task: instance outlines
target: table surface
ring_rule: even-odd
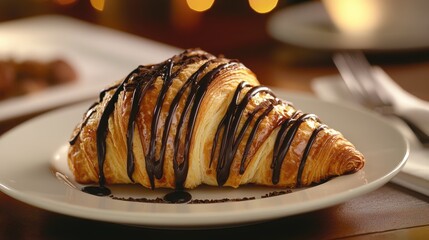
[[[416,239],[429,236],[429,197],[420,194],[391,183],[388,183],[377,190],[335,206],[307,213],[286,217],[276,220],[252,225],[221,229],[179,230],[167,230],[151,229],[82,219],[49,212],[18,201],[0,192],[0,239],[72,239],[96,237],[100,239],[117,236],[123,239],[131,238],[172,237],[180,239],[197,238],[217,239],[222,236],[239,237],[244,236],[264,237],[268,235],[275,239],[293,239],[297,238],[322,239],[344,238],[357,239],[365,238]],[[208,51],[221,52],[228,56],[237,58],[255,72],[262,84],[296,91],[311,92],[310,81],[317,77],[338,73],[330,59],[332,52],[324,50],[306,49],[274,41],[261,28],[266,21],[266,17],[256,19],[248,17],[248,23],[236,23],[255,27],[254,38],[242,44],[247,32],[234,34],[230,42],[198,44]],[[429,49],[393,52],[368,52],[371,61],[381,66],[406,90],[425,100],[429,100],[429,82],[427,78],[429,71]],[[183,48],[196,43],[183,36],[173,40],[167,33],[153,30],[142,30],[133,24],[123,23],[101,22],[87,16],[81,18],[92,22],[150,38]],[[0,122],[0,135],[23,122],[44,112],[34,114]],[[202,37],[200,43],[206,42],[207,37]],[[217,26],[208,20],[208,26]],[[190,37],[198,33],[188,32]],[[224,29],[231,32],[235,29]],[[72,17],[74,12],[70,11]]]

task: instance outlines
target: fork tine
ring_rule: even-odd
[[[371,64],[368,61],[362,52],[358,52],[355,54],[356,58],[356,64],[360,64],[361,68],[361,71],[369,78],[365,78],[361,81],[369,82],[368,86],[371,86],[371,89],[369,89],[369,93],[371,93],[376,97],[376,101],[378,101],[381,105],[388,106],[392,106],[391,100],[390,99],[386,94],[381,87],[377,78],[374,74]]]
[[[358,91],[360,96],[357,97],[359,102],[369,106],[373,108],[386,106],[391,104],[381,98],[377,89],[377,85],[376,81],[373,76],[372,69],[369,63],[362,52],[357,51],[355,52],[345,53],[341,53],[335,54],[333,58],[334,62],[337,66],[348,88],[353,92],[353,89],[359,89]],[[354,93],[356,98],[357,93]]]
[[[359,73],[355,71],[355,68],[351,67],[350,58],[347,53],[336,53],[333,57],[334,64],[336,65],[348,89],[353,96],[359,103],[364,105],[368,105],[367,95],[364,91],[363,87],[358,79]]]
[[[380,106],[388,104],[380,98],[379,92],[377,90],[377,84],[374,78],[371,66],[362,52],[355,52],[349,55],[352,61],[350,66],[356,66],[356,71],[361,74],[361,77],[357,78],[361,83],[365,92],[367,93],[367,96],[370,100],[375,106]]]
[[[358,102],[384,115],[392,115],[400,119],[406,123],[413,132],[417,138],[425,147],[429,147],[429,136],[421,129],[404,115],[401,115],[395,112],[393,106],[389,100],[383,99],[382,91],[379,90],[378,83],[378,79],[373,74],[372,68],[362,53],[358,52],[352,53],[338,53],[333,55],[333,60],[343,79],[347,87]]]

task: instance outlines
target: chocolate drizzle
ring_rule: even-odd
[[[95,112],[95,106],[99,104],[96,102],[97,103],[93,103],[88,109],[86,113],[84,118],[78,128],[77,132],[75,132],[74,137],[73,135],[69,141],[70,146],[71,145],[74,145],[77,140],[79,136],[83,126],[85,126],[90,118]]]
[[[179,189],[183,188],[186,178],[188,170],[190,145],[196,119],[200,105],[210,83],[214,80],[216,75],[223,70],[239,64],[231,61],[232,62],[221,64],[202,77],[200,81],[196,81],[197,78],[207,66],[205,64],[190,77],[191,83],[191,91],[187,98],[184,109],[179,122],[175,138],[174,150],[174,160],[173,160],[176,182],[176,188]],[[179,150],[180,139],[183,135],[182,130],[184,120],[187,114],[188,122],[186,129],[184,143],[184,149],[182,154],[179,154],[178,150]],[[179,166],[177,158],[179,155],[184,157],[182,162]]]
[[[102,113],[96,133],[97,143],[97,151],[98,165],[99,185],[104,187],[105,181],[104,170],[104,166],[106,151],[106,141],[108,130],[108,121],[110,116],[113,112],[115,108],[115,105],[118,99],[120,92],[123,91],[125,83],[129,81],[133,77],[134,77],[138,69],[137,69],[130,73],[122,82],[116,89],[111,98],[107,103]],[[104,98],[105,94],[100,94],[100,98]]]
[[[256,114],[265,107],[265,111],[258,117],[248,138],[241,162],[240,167],[240,174],[244,173],[245,170],[244,165],[251,144],[259,125],[263,118],[267,116],[269,112],[273,109],[274,105],[280,103],[276,100],[270,99],[263,102],[256,107],[249,115],[241,129],[237,133],[240,121],[247,106],[252,98],[259,93],[266,93],[274,95],[269,88],[260,86],[253,87],[245,82],[241,82],[238,86],[231,101],[224,117],[220,123],[214,138],[211,156],[210,167],[213,162],[216,150],[219,149],[217,164],[217,181],[219,186],[224,185],[229,177],[231,166],[237,152],[240,143],[243,139],[245,132],[249,128],[252,121]],[[251,86],[251,88],[238,104],[238,101],[242,90]],[[219,148],[217,147],[219,140],[220,134],[222,134],[222,140]]]
[[[168,140],[170,135],[174,136],[172,149],[174,176],[175,174],[175,188],[179,190],[183,189],[189,169],[189,157],[191,143],[196,121],[202,101],[210,85],[220,73],[228,69],[244,67],[239,62],[222,58],[216,58],[212,55],[201,53],[188,55],[189,50],[183,53],[157,65],[140,66],[129,74],[121,83],[101,92],[99,102],[91,106],[77,131],[70,141],[71,145],[75,144],[82,129],[96,111],[102,111],[96,134],[99,182],[100,188],[104,187],[106,182],[104,174],[104,164],[106,156],[106,137],[109,132],[108,127],[109,118],[113,113],[121,91],[132,92],[130,112],[126,134],[127,156],[127,175],[132,182],[135,169],[135,159],[133,151],[133,136],[136,129],[136,122],[140,121],[141,107],[147,92],[153,90],[156,81],[163,80],[152,113],[150,127],[150,134],[145,152],[145,165],[152,189],[155,189],[155,180],[163,177],[163,170]],[[290,104],[278,99],[269,88],[261,86],[252,86],[244,81],[238,85],[224,116],[218,126],[213,142],[211,153],[210,166],[216,161],[217,182],[220,187],[227,182],[232,166],[240,145],[244,141],[244,148],[241,154],[239,173],[243,174],[246,169],[247,163],[255,152],[250,153],[261,125],[277,105],[285,105]],[[282,115],[274,128],[279,128],[275,143],[271,167],[273,172],[272,179],[273,184],[277,184],[280,180],[281,169],[284,159],[301,124],[309,118],[319,121],[317,116],[296,111],[292,116]],[[174,97],[170,104],[164,104],[166,95],[175,79],[186,66],[201,60],[207,60],[183,84]],[[312,134],[302,156],[297,177],[297,184],[300,185],[306,159],[317,136],[326,126],[321,124]],[[110,98],[106,102],[104,109],[95,107],[104,101],[108,91],[114,91]],[[259,103],[252,101],[254,97],[261,94],[270,95]],[[160,123],[163,107],[168,108],[164,124]],[[173,122],[177,117],[177,123],[173,129]],[[261,144],[258,139],[257,149]],[[160,144],[155,140],[161,138]],[[163,127],[162,132],[157,131]],[[178,106],[184,102],[184,106]]]
[[[284,122],[281,127],[278,133],[275,143],[273,154],[273,158],[271,166],[273,170],[272,180],[273,184],[277,184],[280,179],[280,175],[282,164],[291,145],[297,131],[300,125],[307,119],[312,118],[318,121],[319,120],[316,115],[312,114],[303,114],[299,116],[301,112],[297,111],[292,117]],[[309,143],[313,141],[316,137],[317,133],[310,137]],[[302,174],[298,173],[298,177]],[[300,116],[297,118],[295,117]]]
[[[301,186],[301,181],[302,175],[306,161],[307,158],[318,133],[322,130],[328,127],[322,123],[317,129],[313,131],[304,150],[300,163],[297,175],[297,186]]]

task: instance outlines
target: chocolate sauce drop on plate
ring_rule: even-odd
[[[192,200],[192,196],[190,193],[183,191],[174,191],[167,194],[162,199],[168,203],[186,203]]]
[[[83,192],[91,194],[97,196],[107,196],[111,195],[111,190],[109,188],[102,186],[86,186],[81,189]]]

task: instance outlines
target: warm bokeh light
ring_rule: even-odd
[[[61,5],[69,5],[73,4],[77,2],[77,0],[54,0],[54,3]]]
[[[172,25],[176,28],[181,30],[182,31],[191,31],[195,29],[201,22],[201,18],[203,14],[202,12],[198,12],[191,9],[186,1],[182,0],[172,0],[171,3],[171,15],[170,17]]]
[[[104,9],[105,4],[105,0],[90,0],[90,2],[93,8],[99,11],[103,11]]]
[[[187,3],[189,7],[190,8],[195,11],[200,12],[206,11],[207,10],[211,8],[214,2],[214,0],[186,0]]]
[[[278,2],[278,0],[249,0],[249,4],[250,6],[255,12],[263,14],[272,11],[276,6]]]
[[[371,33],[379,27],[381,18],[381,11],[379,1],[371,0],[324,0],[325,6],[332,20],[339,29],[347,34],[358,35]]]

